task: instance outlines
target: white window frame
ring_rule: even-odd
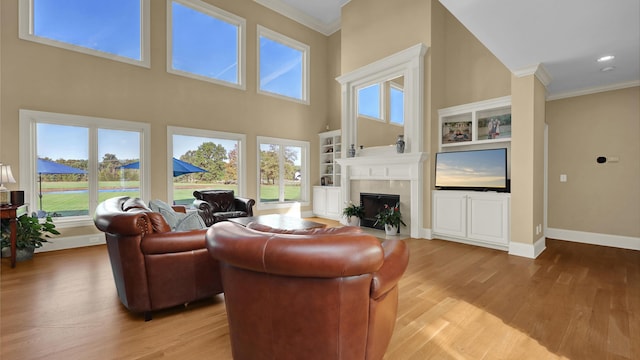
[[[310,143],[307,141],[294,140],[270,137],[258,136],[256,147],[257,149],[256,158],[257,165],[256,180],[257,185],[256,190],[256,207],[258,210],[265,209],[274,209],[289,208],[297,204],[301,206],[308,206],[310,202]],[[261,152],[260,148],[262,144],[273,144],[281,146],[296,146],[302,148],[301,161],[302,177],[300,181],[301,190],[300,194],[302,199],[298,201],[261,202],[260,189],[261,184],[260,169],[260,162]],[[279,187],[284,190],[284,176],[279,176],[280,180]],[[280,161],[280,174],[284,173],[284,162]]]
[[[168,126],[167,131],[167,189],[168,193],[167,196],[169,203],[173,203],[173,165],[172,158],[174,157],[173,150],[173,136],[176,135],[213,138],[231,140],[239,142],[238,151],[238,192],[237,196],[243,197],[247,197],[246,188],[246,135],[237,133],[223,132],[184,127]]]
[[[257,77],[257,93],[265,95],[309,105],[310,103],[310,46],[269,29],[261,25],[257,25],[257,35],[256,39],[257,55],[256,67]],[[260,37],[265,37],[273,41],[279,42],[284,45],[302,52],[303,56],[302,62],[303,72],[301,82],[302,80],[302,98],[300,99],[279,94],[260,89],[260,82],[261,77],[260,70]]]
[[[38,36],[34,34],[34,7],[33,0],[19,0],[19,38],[25,40],[78,52],[143,67],[147,68],[151,68],[150,35],[150,0],[140,0],[141,10],[140,28],[141,32],[140,36],[141,38],[141,60],[134,59],[110,53],[84,47],[64,42]]]
[[[173,74],[181,76],[209,82],[242,90],[246,90],[246,19],[199,0],[167,0],[166,32],[167,40],[167,72]],[[173,40],[172,36],[173,32],[172,3],[174,2],[178,3],[186,7],[188,7],[224,22],[234,25],[238,27],[238,42],[237,46],[238,50],[237,56],[238,66],[238,84],[185,71],[175,69],[172,67],[173,59]]]
[[[25,203],[36,204],[38,200],[37,183],[37,148],[36,129],[38,123],[83,127],[89,129],[89,156],[88,161],[89,211],[88,215],[54,218],[56,226],[62,228],[66,227],[93,226],[93,216],[98,203],[98,129],[133,131],[140,132],[141,136],[140,143],[140,197],[147,200],[150,195],[150,125],[145,123],[94,117],[46,112],[20,109],[19,113],[20,123],[19,135],[20,139],[20,188],[25,190]]]

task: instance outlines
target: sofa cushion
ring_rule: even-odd
[[[210,190],[201,192],[202,196],[202,200],[207,201],[213,208],[213,212],[223,212],[234,211],[235,209],[234,203],[235,199],[234,190]]]
[[[126,212],[131,211],[129,210],[136,209],[149,210],[149,209],[141,199],[137,198],[128,198],[122,205],[122,210]]]

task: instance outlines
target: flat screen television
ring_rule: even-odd
[[[494,149],[463,151],[440,152],[436,154],[435,188],[445,190],[464,190],[509,192],[509,182],[507,178],[507,148],[500,148]]]

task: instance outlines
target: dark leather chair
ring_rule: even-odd
[[[105,233],[107,248],[118,295],[123,305],[132,312],[144,313],[145,320],[151,320],[152,311],[175,306],[210,297],[222,292],[218,261],[210,257],[205,245],[205,229],[179,232],[173,232],[161,214],[150,210],[141,199],[127,197],[114,197],[103,202],[97,207],[94,219],[95,226]]]
[[[253,216],[253,207],[255,204],[255,200],[246,198],[236,197],[233,190],[205,190],[201,191],[194,191],[193,194],[195,198],[194,205],[207,226],[211,226],[215,223],[226,220],[230,218],[245,217]]]
[[[221,222],[213,225],[207,232],[207,245],[212,257],[220,261],[233,358],[237,360],[250,359],[320,359],[325,360],[382,359],[387,348],[395,325],[398,301],[398,282],[407,267],[409,253],[405,242],[389,240],[383,242],[352,227],[274,233],[260,225],[261,231],[253,230],[251,224],[246,228],[232,222]]]

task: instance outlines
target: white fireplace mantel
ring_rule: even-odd
[[[399,180],[409,181],[412,201],[410,203],[410,237],[421,238],[420,232],[422,227],[423,197],[423,163],[428,157],[428,153],[422,152],[407,153],[403,154],[391,153],[384,148],[370,149],[368,154],[350,158],[335,159],[341,167],[343,179],[341,186],[343,199],[345,203],[351,200],[351,181],[372,180],[380,180],[384,181]]]

